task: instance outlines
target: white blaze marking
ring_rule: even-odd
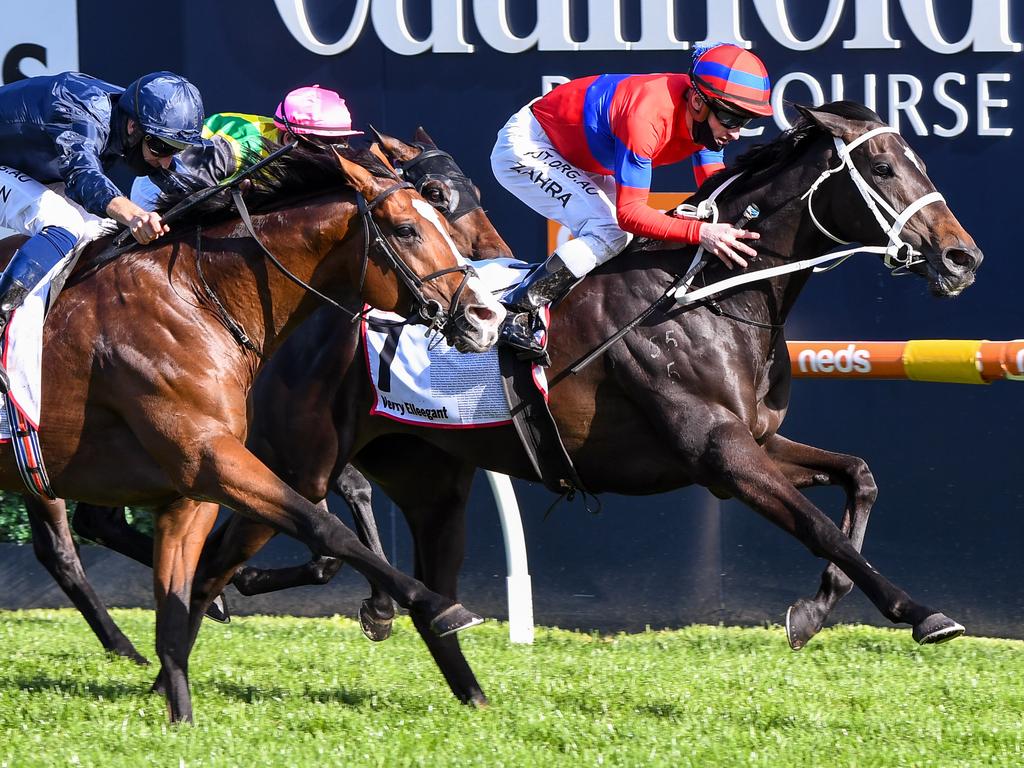
[[[458,264],[463,265],[469,263],[459,252],[447,230],[442,224],[435,208],[423,200],[417,199],[413,199],[412,204],[423,217],[431,222],[442,236],[449,246],[456,259]]]

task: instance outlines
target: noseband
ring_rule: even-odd
[[[471,212],[482,208],[478,193],[470,178],[463,173],[451,155],[440,149],[428,149],[424,144],[412,144],[421,150],[420,154],[408,161],[402,163],[399,172],[403,178],[414,185],[417,192],[422,194],[425,184],[432,180],[441,181],[451,188],[455,197],[453,203],[443,211],[447,219],[452,222]]]

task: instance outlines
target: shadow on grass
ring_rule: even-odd
[[[261,686],[241,684],[230,681],[218,680],[202,682],[198,692],[201,696],[202,689],[213,690],[225,697],[248,703],[257,703],[270,699],[299,699],[317,703],[336,703],[351,706],[359,706],[371,700],[375,694],[364,689],[350,689],[346,688],[330,689],[323,689],[306,687],[302,690],[277,686]],[[196,681],[193,681],[193,690],[196,694]]]
[[[260,686],[239,684],[228,681],[202,681],[192,680],[193,696],[200,700],[204,694],[214,692],[223,697],[246,703],[259,703],[267,700],[284,699],[298,699],[321,704],[333,703],[356,707],[367,703],[375,694],[367,690],[342,688],[334,689],[306,688],[302,690],[277,686]],[[6,690],[52,692],[68,696],[108,700],[149,695],[152,682],[129,682],[93,681],[52,677],[44,674],[10,676],[0,688],[0,695]]]
[[[0,690],[11,689],[47,692],[55,692],[66,695],[83,696],[94,698],[115,699],[137,696],[148,692],[150,683],[86,681],[75,679],[68,680],[37,674],[38,675],[10,676]]]

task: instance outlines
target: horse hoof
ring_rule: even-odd
[[[820,631],[821,627],[814,616],[810,601],[800,599],[788,608],[785,621],[785,628],[788,642],[792,650],[797,651],[801,649]]]
[[[431,620],[430,627],[435,634],[441,637],[445,637],[455,633],[483,623],[484,619],[480,616],[470,611],[459,603],[455,603],[440,613]]]
[[[224,624],[230,623],[231,618],[227,602],[223,593],[216,597],[206,610],[205,616],[213,621]]]
[[[489,705],[489,701],[486,696],[482,691],[477,691],[463,699],[463,703],[475,709],[486,709]]]
[[[140,666],[147,666],[151,664],[148,659],[139,653],[134,648],[127,652],[117,652],[123,657]]]
[[[367,599],[362,601],[359,613],[359,620],[364,636],[374,642],[380,642],[388,639],[392,633],[393,615],[390,617],[378,615],[374,610],[371,601]]]
[[[960,636],[965,632],[965,627],[941,613],[934,613],[923,620],[913,627],[913,639],[921,645],[942,643]]]

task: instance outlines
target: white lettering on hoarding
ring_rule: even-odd
[[[991,98],[989,94],[989,87],[991,83],[998,82],[1010,83],[1011,77],[1009,73],[983,73],[978,76],[978,86],[977,97],[979,126],[978,135],[983,136],[991,136],[1010,137],[1013,132],[1013,128],[1000,128],[992,127],[989,110],[994,108],[999,109],[1006,108],[1009,104],[1008,99],[1001,99]]]
[[[859,349],[853,343],[840,350],[823,349],[805,349],[800,351],[798,355],[798,369],[804,373],[850,373],[867,374],[872,371],[869,350]]]
[[[962,103],[951,97],[946,90],[949,83],[955,83],[961,86],[967,85],[967,76],[957,72],[948,72],[939,76],[934,83],[933,92],[937,102],[951,111],[955,116],[955,123],[948,128],[934,123],[932,127],[936,136],[947,138],[963,134],[969,122],[969,113]]]
[[[430,3],[431,32],[423,39],[415,39],[408,27],[405,0],[357,0],[346,33],[332,44],[321,41],[310,27],[306,5],[316,0],[274,0],[279,13],[291,35],[303,46],[319,55],[335,55],[349,49],[362,33],[369,15],[380,40],[394,52],[409,56],[428,51],[439,53],[473,53],[473,47],[465,40],[465,9],[471,1],[477,30],[488,45],[501,52],[519,53],[535,46],[539,51],[684,50],[689,44],[674,35],[677,5],[686,19],[686,8],[701,1],[641,0],[639,40],[625,42],[622,32],[622,0],[586,0],[587,40],[573,40],[570,30],[571,0],[522,0],[535,3],[537,23],[532,33],[519,37],[512,31],[507,14],[511,0],[415,0]],[[1021,52],[1023,46],[1010,38],[1009,0],[972,0],[970,20],[961,39],[950,42],[940,31],[935,0],[830,0],[818,31],[808,39],[797,38],[790,23],[789,5],[803,5],[793,0],[754,0],[753,9],[764,28],[777,43],[791,50],[815,50],[830,41],[846,8],[853,6],[855,35],[844,43],[845,48],[877,50],[900,48],[901,41],[892,37],[889,25],[890,11],[898,8],[915,38],[929,50],[952,55],[968,49],[978,52]],[[707,22],[703,44],[725,40],[750,49],[752,42],[741,35],[741,22],[749,9],[738,0],[704,0]],[[65,6],[69,0],[48,0]]]
[[[792,127],[781,107],[787,102],[810,103],[816,105],[845,98],[852,98],[877,111],[878,93],[878,76],[870,72],[864,75],[864,88],[862,93],[848,95],[843,74],[833,74],[830,78],[831,89],[828,95],[816,76],[803,72],[791,72],[779,79],[773,88],[772,101],[776,125],[783,130]],[[918,109],[924,93],[923,83],[914,75],[895,73],[887,76],[888,97],[883,99],[889,112],[880,116],[894,127],[901,128],[904,117],[918,136],[929,136],[929,130]],[[964,86],[968,83],[967,75],[955,72],[946,72],[937,77],[932,88],[936,103],[953,114],[953,124],[948,127],[936,123],[930,127],[935,136],[946,138],[963,134],[970,122],[970,114],[963,102],[951,95],[949,84]],[[994,98],[990,93],[991,84],[1010,82],[1010,73],[983,73],[976,76],[977,98],[975,116],[977,135],[1003,137],[1012,136],[1013,128],[993,127],[991,111],[1007,108],[1010,103],[1004,98]]]
[[[820,47],[831,38],[839,22],[844,6],[845,0],[829,0],[829,5],[823,22],[818,32],[808,40],[801,40],[794,33],[790,24],[786,0],[753,0],[762,23],[773,38],[792,50],[807,51]],[[806,13],[806,4],[801,8]]]

